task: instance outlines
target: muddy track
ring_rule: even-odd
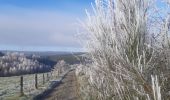
[[[74,69],[73,71],[70,71],[64,78],[59,85],[52,90],[52,92],[51,92],[42,98],[40,98],[38,99],[45,100],[81,100],[78,95],[78,87],[76,78]]]

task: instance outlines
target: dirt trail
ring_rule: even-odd
[[[70,71],[65,77],[62,81],[60,85],[55,88],[54,88],[53,92],[52,92],[49,94],[44,98],[42,99],[45,100],[81,100],[78,95],[78,91],[76,90],[78,90],[77,85],[78,87],[77,83],[74,69],[73,71]]]

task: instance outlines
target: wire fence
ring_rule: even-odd
[[[37,84],[38,88],[36,90],[36,77],[35,79],[36,74],[24,75],[23,76],[23,91],[24,95],[26,95],[28,97],[32,97],[38,94],[47,89],[49,85],[52,80],[56,80],[57,78],[61,77],[61,75],[62,73],[59,74],[56,72],[57,73],[53,72],[49,72],[47,73],[43,73],[37,74]],[[3,100],[7,98],[14,97],[18,96],[20,93],[21,87],[20,82],[21,84],[21,79],[20,81],[21,76],[15,76],[11,77],[0,77],[0,100]]]

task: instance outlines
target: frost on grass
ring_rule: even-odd
[[[114,100],[165,100],[170,99],[170,87],[168,84],[170,81],[170,66],[170,43],[169,39],[170,29],[170,19],[169,14],[170,10],[169,1],[160,1],[165,5],[161,9],[156,5],[158,4],[156,0],[95,0],[95,7],[93,6],[94,14],[87,13],[87,20],[83,23],[84,28],[88,31],[88,39],[86,47],[88,51],[88,57],[92,62],[91,64],[79,66],[77,69],[77,73],[78,79],[80,83],[81,94],[84,99],[109,100],[113,99]],[[84,95],[89,95],[90,97],[85,98]]]

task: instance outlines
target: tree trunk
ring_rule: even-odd
[[[45,84],[45,77],[43,72],[43,84]]]
[[[23,96],[24,95],[23,88],[23,76],[20,76],[20,96]]]
[[[39,75],[35,74],[35,88],[38,89],[38,80],[37,76]]]

